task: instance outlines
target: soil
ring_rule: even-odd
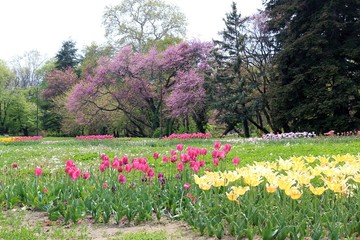
[[[41,222],[41,230],[45,232],[54,231],[54,225],[57,229],[59,227],[63,229],[63,231],[74,231],[86,233],[87,238],[99,240],[104,239],[110,239],[114,238],[119,239],[120,235],[131,233],[149,233],[157,231],[165,231],[167,239],[188,240],[194,239],[205,240],[212,240],[217,238],[202,236],[183,221],[173,221],[164,218],[159,221],[148,222],[137,225],[130,225],[126,223],[122,223],[118,225],[114,223],[100,224],[94,223],[90,217],[80,221],[77,225],[72,224],[66,225],[60,220],[56,221],[50,221],[46,212],[27,211],[24,217],[24,223],[30,227],[38,226]],[[224,236],[225,240],[235,239],[234,237]]]

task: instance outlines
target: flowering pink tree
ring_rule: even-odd
[[[194,42],[183,42],[177,45],[169,47],[161,53],[152,48],[148,53],[136,53],[129,47],[122,48],[114,58],[105,58],[101,59],[94,75],[88,76],[76,85],[69,96],[67,106],[70,111],[76,113],[78,121],[83,122],[88,118],[100,112],[120,112],[126,117],[130,124],[125,129],[130,135],[143,136],[150,136],[161,124],[163,107],[169,117],[177,117],[199,108],[204,104],[203,74],[207,69],[207,61],[212,45],[208,43]]]

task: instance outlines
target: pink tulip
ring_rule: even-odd
[[[113,168],[116,169],[118,168],[120,164],[118,159],[116,158],[114,158],[112,165]]]
[[[221,145],[221,143],[219,142],[215,142],[214,145],[214,147],[216,150],[220,149]]]
[[[147,172],[147,177],[152,178],[156,177],[155,176],[155,172],[153,168],[149,168]]]
[[[166,163],[169,161],[169,157],[167,156],[163,156],[162,159],[163,162]]]
[[[240,159],[236,157],[237,158],[233,158],[232,161],[232,162],[234,165],[238,165],[240,161]]]
[[[129,161],[127,160],[129,160],[127,156],[124,156],[122,159],[123,164],[128,164]]]
[[[183,146],[185,145],[182,144],[177,144],[177,146],[176,147],[178,151],[182,151],[183,150]]]
[[[125,184],[126,182],[126,177],[122,174],[121,173],[118,177],[119,184],[120,183]]]
[[[41,168],[37,167],[34,172],[36,176],[40,176],[42,174],[43,170]]]
[[[83,175],[83,178],[86,179],[90,178],[90,174],[87,172],[86,171]]]
[[[102,160],[105,161],[109,160],[109,158],[106,154],[102,154],[101,157]]]
[[[183,161],[182,163],[181,161],[177,163],[177,168],[179,172],[182,172],[184,169]]]
[[[159,153],[158,152],[154,152],[153,155],[154,159],[158,159],[159,157]]]
[[[184,185],[184,189],[187,190],[189,189],[191,185],[189,184],[191,183],[185,183]]]
[[[224,147],[223,152],[224,150],[227,154],[231,149],[233,147],[229,144],[225,144]]]
[[[108,183],[106,182],[104,182],[103,185],[104,188],[107,188],[108,187]]]
[[[171,158],[171,162],[173,163],[177,161],[178,157],[177,159],[177,155],[173,155]]]
[[[133,166],[131,165],[133,164],[126,164],[125,166],[125,170],[126,172],[130,172]]]
[[[75,168],[74,171],[73,170],[70,176],[72,179],[74,181],[81,176],[81,171],[79,169]]]
[[[213,161],[214,166],[218,166],[219,162],[219,159],[218,158],[214,158]]]

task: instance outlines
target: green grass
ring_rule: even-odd
[[[356,137],[335,137],[331,138],[294,139],[275,141],[258,141],[255,143],[248,143],[235,138],[181,141],[177,140],[139,139],[118,139],[98,141],[82,141],[71,138],[55,138],[45,138],[40,141],[4,144],[0,144],[0,167],[5,166],[10,167],[13,162],[23,167],[28,166],[32,168],[36,165],[58,167],[63,166],[66,159],[72,159],[77,162],[81,162],[90,165],[99,163],[99,156],[104,153],[111,157],[128,155],[130,158],[135,157],[144,157],[151,159],[154,151],[160,152],[160,156],[166,155],[170,155],[169,151],[176,148],[176,144],[183,143],[188,146],[207,148],[209,151],[207,159],[211,161],[211,152],[214,141],[219,141],[224,144],[229,142],[233,147],[227,158],[240,157],[242,166],[243,165],[257,161],[272,161],[276,160],[280,157],[284,159],[294,156],[307,155],[312,155],[317,156],[322,155],[331,156],[331,155],[351,153],[356,155],[360,153],[360,138]]]

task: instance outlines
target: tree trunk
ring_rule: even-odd
[[[246,138],[249,138],[250,137],[250,133],[249,126],[247,118],[244,118],[243,123],[244,133]]]

